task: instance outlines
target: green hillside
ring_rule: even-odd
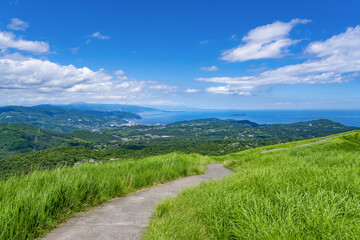
[[[72,166],[77,162],[83,159],[92,159],[105,162],[112,158],[129,159],[135,159],[175,152],[190,153],[196,153],[204,155],[224,155],[230,153],[268,145],[325,136],[332,134],[353,130],[358,128],[345,126],[339,123],[324,119],[290,124],[277,124],[261,125],[245,120],[240,121],[234,120],[202,119],[191,121],[185,121],[167,125],[146,125],[124,126],[120,128],[102,130],[95,132],[80,130],[64,133],[52,132],[35,126],[13,123],[0,123],[0,178],[6,178],[13,174],[28,173],[34,168],[47,169],[59,166]]]
[[[0,158],[6,157],[16,153],[22,153],[29,152],[35,150],[40,150],[57,146],[65,145],[67,144],[67,140],[64,135],[46,130],[44,130],[38,127],[29,125],[14,123],[0,123]]]
[[[56,147],[67,146],[76,146],[80,145],[87,146],[92,146],[94,142],[109,142],[115,139],[115,137],[94,132],[86,131],[76,131],[68,133],[60,133],[47,130],[31,125],[15,123],[0,123],[0,159],[5,158],[15,154],[25,153],[30,152],[43,150]],[[0,166],[2,161],[0,160]]]
[[[43,234],[73,214],[118,196],[183,176],[202,173],[206,162],[224,162],[225,166],[233,170],[234,174],[222,180],[208,183],[184,191],[176,197],[164,201],[157,207],[150,226],[145,235],[144,239],[338,239],[356,239],[360,237],[360,130],[336,135],[326,141],[302,147],[297,146],[319,140],[314,139],[257,148],[217,157],[205,157],[194,154],[172,154],[136,160],[114,161],[103,164],[97,160],[74,167],[64,167],[51,170],[38,170],[23,176],[12,177],[0,182],[0,239],[33,239]],[[44,164],[73,163],[83,156],[92,156],[94,150],[80,146],[49,150],[48,160]],[[263,153],[263,151],[277,148],[286,148],[275,152]],[[32,153],[44,156],[42,151]],[[27,164],[31,164],[31,160],[37,158],[28,158]]]
[[[186,190],[175,198],[169,199],[163,202],[158,206],[150,227],[146,232],[145,239],[177,239],[360,239],[360,131],[356,131],[349,134],[343,134],[324,142],[298,148],[294,146],[312,141],[307,141],[250,150],[213,158],[217,161],[225,161],[225,165],[236,172],[232,175],[222,180],[216,181]],[[261,153],[265,149],[276,148],[287,147],[287,149],[266,153]]]
[[[98,205],[113,198],[121,196],[141,189],[189,175],[200,174],[205,171],[205,162],[204,157],[195,154],[191,155],[170,154],[162,156],[142,159],[137,161],[123,161],[104,164],[87,163],[73,168],[66,167],[48,171],[36,171],[28,175],[9,179],[5,181],[0,181],[0,240],[36,239],[76,213],[86,210],[90,207]]]
[[[100,111],[92,111],[69,109],[64,109],[48,105],[50,106],[34,107],[10,106],[0,107],[0,122],[11,123],[19,123],[35,125],[46,129],[58,132],[67,132],[80,129],[97,129],[118,126],[127,122],[125,119],[141,118],[138,114],[134,113],[115,111],[108,112]]]

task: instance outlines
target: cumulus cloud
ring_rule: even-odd
[[[110,76],[106,75],[102,70],[95,72],[85,67],[83,68],[77,68],[72,65],[65,66],[54,63],[47,60],[42,60],[29,57],[24,57],[20,55],[10,55],[0,58],[0,88],[9,88],[13,89],[34,88],[38,89],[39,91],[56,90],[64,89],[72,92],[76,89],[81,89],[81,84],[98,83],[107,82],[110,80]]]
[[[125,74],[123,70],[118,70],[114,72],[114,74],[116,77],[116,79],[121,80],[126,80],[128,79],[126,75],[125,77]]]
[[[228,95],[232,94],[241,95],[249,96],[250,94],[250,92],[241,90],[242,89],[236,89],[239,91],[237,91],[230,85],[225,85],[227,86],[210,87],[206,89],[206,93],[207,92],[215,94],[224,94]]]
[[[177,88],[179,87],[175,86],[166,84],[155,84],[148,87],[151,89],[160,90],[164,93],[169,94],[167,93],[172,93],[177,92]]]
[[[199,89],[186,89],[185,92],[188,93],[196,93],[200,91]]]
[[[4,31],[2,33],[0,30],[0,48],[1,50],[14,49],[18,50],[25,51],[40,53],[45,53],[49,51],[49,44],[45,42],[41,41],[29,41],[18,38],[13,33]]]
[[[122,99],[122,102],[132,102],[146,99],[163,100],[157,98],[157,93],[161,91],[161,95],[168,90],[171,86],[165,86],[154,81],[140,81],[133,79],[128,80],[109,75],[102,69],[94,71],[86,67],[78,68],[72,65],[62,65],[46,60],[42,60],[29,57],[25,57],[19,54],[13,54],[0,57],[0,94],[18,100],[22,98],[26,100],[31,99],[34,101],[44,101],[44,99],[61,99],[70,101],[79,100],[88,101],[92,99],[113,100]],[[119,76],[125,77],[123,74]]]
[[[118,70],[113,73],[116,75],[124,75],[125,74],[123,70]]]
[[[216,71],[220,69],[216,66],[210,66],[208,67],[202,67],[198,70],[205,71]]]
[[[256,76],[230,77],[200,78],[195,80],[222,84],[222,86],[211,87],[206,89],[208,92],[222,94],[233,94],[248,95],[260,87],[277,84],[316,84],[339,83],[351,80],[355,77],[359,76],[360,72],[360,26],[348,28],[345,32],[330,38],[324,41],[311,42],[305,51],[313,58],[309,60],[299,64],[285,66],[272,70],[266,71]]]
[[[25,30],[29,27],[29,23],[27,22],[25,22],[17,18],[12,18],[11,21],[12,22],[7,25],[8,30],[9,29],[14,30],[20,30],[24,31]]]
[[[253,59],[270,58],[278,58],[283,56],[289,46],[296,44],[299,41],[288,38],[290,31],[298,24],[304,24],[309,22],[311,20],[303,19],[294,19],[287,23],[278,21],[271,24],[266,25],[258,27],[249,31],[247,35],[242,38],[242,40],[244,43],[233,49],[227,50],[222,53],[221,59],[231,62],[241,62]]]
[[[359,41],[360,37],[360,27],[359,25],[353,28],[349,27],[343,34],[336,35],[325,41],[317,41],[309,44],[305,52],[307,53],[314,54],[318,57],[323,57],[343,55],[348,55],[348,54],[357,56],[360,51],[360,45]]]
[[[91,37],[103,40],[108,39],[110,39],[110,37],[102,34],[100,32],[96,32],[92,34],[87,37]]]

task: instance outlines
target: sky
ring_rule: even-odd
[[[52,0],[0,0],[0,105],[12,105],[63,104],[75,102],[130,104],[148,106],[184,106],[211,109],[360,109],[360,0],[295,1],[175,0],[171,1],[154,0],[150,1],[142,0],[99,1],[87,0]]]

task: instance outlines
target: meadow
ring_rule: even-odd
[[[35,170],[24,176],[14,176],[0,182],[0,239],[35,239],[45,234],[57,225],[79,212],[85,211],[111,199],[181,177],[204,173],[206,162],[223,162],[225,166],[233,170],[234,174],[219,181],[215,181],[185,190],[176,197],[162,201],[156,208],[150,226],[144,235],[144,239],[358,239],[360,235],[360,130],[334,135],[330,140],[303,147],[295,146],[316,141],[324,138],[307,140],[256,148],[221,156],[208,157],[196,154],[182,154],[176,153],[134,160],[124,160],[102,164],[98,163],[87,163],[74,167],[61,167],[51,170]],[[262,154],[262,151],[276,148],[287,148],[282,150]]]
[[[174,153],[166,155],[136,160],[130,160],[101,164],[89,163],[74,167],[60,167],[53,170],[46,170],[34,171],[27,175],[10,178],[4,181],[0,181],[0,239],[34,239],[45,234],[57,225],[77,213],[83,211],[112,199],[135,191],[189,175],[200,174],[205,172],[206,157],[194,154],[187,155]]]
[[[224,162],[226,167],[231,169],[236,173],[221,180],[208,183],[184,191],[175,198],[167,199],[158,205],[144,239],[360,239],[360,132],[356,131],[345,134],[340,134],[330,140],[304,147],[292,148],[297,145],[315,141],[311,140],[255,149],[213,158],[214,161]],[[290,148],[268,153],[260,153],[266,149],[284,147]]]

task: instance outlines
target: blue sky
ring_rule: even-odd
[[[235,109],[360,109],[360,1],[349,0],[345,1],[195,1],[90,1],[0,0],[0,105],[33,105],[45,103],[69,103],[77,101],[145,105],[176,105],[202,108]]]

